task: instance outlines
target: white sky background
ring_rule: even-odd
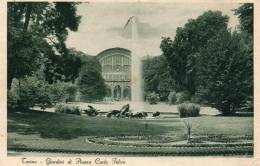
[[[105,3],[99,2],[95,3],[83,3],[78,6],[78,14],[82,16],[78,31],[76,32],[70,32],[67,41],[68,47],[71,47],[90,55],[96,55],[103,50],[114,47],[121,47],[131,49],[131,34],[129,28],[123,29],[129,17],[136,15],[139,21],[138,26],[139,41],[143,56],[148,54],[154,56],[160,55],[162,53],[159,47],[162,37],[169,37],[174,38],[177,27],[183,27],[187,20],[191,18],[195,19],[204,12],[208,10],[220,10],[224,15],[228,15],[230,17],[229,22],[229,26],[233,29],[239,24],[237,18],[232,10],[237,8],[240,4],[236,3],[194,3],[190,4],[186,3],[185,4],[177,3]]]

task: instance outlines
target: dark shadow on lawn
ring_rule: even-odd
[[[155,124],[149,124],[147,128],[143,122],[139,120],[119,119],[112,119],[104,117],[86,117],[75,115],[52,113],[48,112],[34,111],[16,112],[8,111],[8,133],[12,132],[25,135],[35,134],[39,134],[43,138],[54,138],[62,140],[72,139],[76,138],[80,136],[133,136],[138,135],[142,136],[149,135],[160,135],[167,132],[169,129],[168,127],[162,126]]]

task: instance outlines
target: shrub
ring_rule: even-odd
[[[18,98],[16,94],[15,96],[14,92],[13,94],[12,91],[8,90],[7,97],[7,106],[8,110],[13,110],[17,109],[18,105],[17,103],[18,99],[16,98]]]
[[[168,97],[168,101],[169,105],[174,104],[175,104],[177,99],[176,93],[177,92],[173,91],[169,93]]]
[[[40,106],[43,110],[47,107],[48,107],[52,105],[52,101],[50,95],[50,85],[45,81],[35,76],[29,76],[31,77],[27,77],[19,79],[13,79],[12,83],[11,88],[8,92],[8,109],[16,109],[20,111],[23,110],[27,110],[37,105]]]
[[[242,111],[249,112],[253,112],[254,108],[253,110],[254,105],[253,100],[253,96],[249,96],[251,97],[248,97],[245,103],[246,104],[243,104],[240,110]]]
[[[50,93],[48,92],[43,92],[37,96],[36,105],[37,105],[43,110],[44,110],[49,107],[50,107],[54,104],[52,104],[52,100],[50,96]]]
[[[191,103],[183,103],[179,105],[178,105],[177,109],[178,108],[179,115],[181,118],[184,117],[194,117],[199,116],[200,108],[201,107],[197,104]]]
[[[63,83],[64,88],[65,92],[65,97],[66,95],[65,100],[67,102],[71,102],[75,101],[76,97],[77,90],[77,86],[75,84],[69,83]]]
[[[176,95],[176,103],[179,104],[184,103],[182,102],[190,101],[191,96],[189,92],[187,91],[181,91],[183,92],[178,92]]]
[[[192,103],[201,104],[202,102],[202,98],[198,96],[191,96],[190,102],[191,101]]]
[[[56,82],[58,83],[54,83],[50,85],[50,96],[52,100],[54,106],[55,105],[57,105],[55,104],[63,101],[65,101],[66,95],[66,93],[64,83],[60,82]]]
[[[57,113],[61,113],[72,114],[78,115],[82,114],[80,112],[80,110],[78,106],[71,106],[73,107],[66,105],[57,105],[55,109],[56,114]]]
[[[160,100],[159,95],[154,92],[150,93],[148,93],[146,97],[147,101],[151,104],[157,104],[159,101]]]

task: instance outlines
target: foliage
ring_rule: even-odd
[[[160,47],[163,52],[163,54],[166,58],[170,68],[170,74],[175,82],[176,92],[180,91],[187,90],[193,95],[196,91],[196,81],[197,65],[199,56],[198,52],[207,42],[210,39],[220,32],[223,29],[227,29],[228,17],[222,15],[221,11],[207,11],[200,16],[196,19],[189,19],[187,24],[185,24],[183,28],[177,28],[176,33],[174,40],[173,40],[168,37],[163,39],[161,43]]]
[[[75,106],[61,105],[57,105],[55,109],[55,112],[58,113],[63,113],[70,114],[81,115],[79,107]]]
[[[80,59],[77,54],[73,54],[71,50],[69,48],[63,56],[54,55],[54,54],[47,58],[48,59],[44,62],[45,66],[45,71],[44,71],[46,79],[50,84],[58,82],[74,82],[76,78],[78,78],[81,66],[82,66],[82,63]]]
[[[92,67],[90,69],[88,66],[84,66],[86,67],[83,67],[80,73],[80,75],[78,79],[78,84],[79,90],[81,94],[81,98],[86,101],[90,101],[101,100],[105,97],[106,93],[106,87],[104,79],[102,77],[101,73],[96,69]],[[93,67],[93,64],[92,65]]]
[[[177,28],[175,39],[164,38],[161,43],[161,48],[170,68],[170,73],[175,82],[175,85],[177,92],[186,90],[190,93],[192,101],[198,103],[206,101],[209,105],[218,109],[224,114],[231,114],[242,108],[250,108],[253,102],[253,38],[252,34],[253,24],[253,8],[252,4],[245,4],[234,11],[239,17],[242,26],[241,31],[237,31],[231,32],[227,29],[228,17],[221,14],[221,12],[215,11],[216,12],[210,11],[206,12],[194,20],[192,19],[188,21],[183,28]],[[177,103],[178,101],[178,92],[177,94]],[[184,100],[178,102],[183,102]]]
[[[193,126],[193,122],[191,118],[185,118],[187,119],[182,119],[182,121],[184,124],[185,128],[187,132],[186,136],[189,144],[190,142],[191,144],[191,133]]]
[[[70,49],[73,54],[78,57],[79,57],[82,63],[82,67],[84,67],[84,70],[96,70],[101,73],[101,65],[97,59],[96,56],[92,56],[87,54],[80,51],[78,51],[74,49]]]
[[[66,38],[68,34],[68,30],[76,31],[80,21],[80,17],[76,13],[76,7],[77,3],[67,2],[57,2],[53,3],[41,2],[37,3],[25,2],[8,2],[8,32],[7,36],[8,54],[8,89],[10,89],[13,78],[21,79],[27,76],[31,76],[35,70],[37,70],[43,62],[47,68],[45,68],[46,80],[51,83],[54,82],[58,79],[64,81],[71,81],[77,77],[77,71],[80,67],[78,59],[70,56],[65,44]],[[76,70],[70,70],[72,66]],[[68,63],[70,64],[68,68]]]
[[[161,101],[167,100],[167,96],[170,91],[174,88],[174,81],[172,80],[167,66],[168,66],[166,59],[164,56],[150,57],[149,56],[142,60],[143,66],[142,65],[143,69],[142,68],[143,73],[144,85],[144,89],[145,93],[149,94],[150,92],[154,92],[159,94],[160,98]]]
[[[201,96],[194,95],[190,97],[192,98],[190,100],[192,103],[201,104],[203,103],[204,105],[205,101],[204,102]]]
[[[40,108],[44,110],[44,109],[53,105],[56,105],[56,103],[65,101],[65,99],[69,99],[71,100],[75,98],[76,88],[75,84],[69,83],[59,82],[51,84],[49,84],[46,80],[45,82],[44,75],[39,71],[36,73],[32,75],[34,76],[27,76],[24,78],[17,80],[19,79],[13,79],[12,85],[10,90],[8,90],[8,108],[11,109],[27,110],[35,106],[39,106]]]
[[[14,110],[18,108],[18,102],[17,104],[18,99],[18,95],[12,90],[8,90],[7,93],[7,109],[10,110]]]
[[[159,94],[157,94],[154,92],[147,94],[146,99],[150,104],[157,104],[158,103],[160,98],[159,99]]]
[[[201,67],[199,73],[200,77],[201,86],[204,90],[202,96],[207,99],[210,105],[220,110],[224,114],[232,114],[239,108],[243,105],[249,96],[247,95],[252,95],[253,91],[252,87],[253,83],[252,75],[253,67],[252,60],[253,60],[251,55],[248,55],[243,39],[240,34],[235,32],[232,34],[227,31],[223,31],[210,40],[204,48],[200,53],[202,58],[200,64]]]
[[[169,105],[175,104],[177,100],[177,96],[175,95],[178,94],[174,91],[171,91],[168,96],[168,101]]]
[[[65,101],[65,97],[66,93],[64,90],[65,89],[64,84],[66,83],[58,82],[56,83],[54,83],[50,85],[50,93],[53,104],[56,105],[56,103],[57,103]]]
[[[68,83],[64,83],[65,99],[66,102],[70,102],[75,101],[76,95],[78,88],[76,84]]]
[[[190,101],[191,97],[190,93],[187,91],[184,91],[176,93],[176,103],[178,104],[188,101]]]
[[[194,117],[199,116],[200,109],[200,105],[192,103],[190,103],[184,102],[186,103],[179,104],[177,108],[178,108],[178,110],[180,118],[187,117]]]
[[[253,112],[253,108],[254,106],[253,101],[253,97],[251,96],[249,96],[246,101],[243,105],[241,109],[241,111],[252,112]]]
[[[49,91],[49,85],[44,81],[34,76],[30,76],[32,77],[26,77],[20,80],[14,79],[11,88],[8,93],[9,93],[8,105],[11,106],[8,108],[13,109],[26,110],[37,105],[41,107],[43,110],[47,107],[51,106],[52,104],[51,97]]]
[[[240,28],[242,32],[240,33],[241,37],[244,42],[244,46],[246,49],[246,55],[247,55],[249,59],[248,64],[247,66],[252,66],[249,68],[247,67],[248,69],[249,70],[247,74],[248,74],[248,80],[252,80],[247,82],[250,90],[247,92],[247,96],[246,101],[243,105],[241,109],[241,110],[246,111],[253,111],[253,44],[254,20],[254,4],[252,3],[243,3],[239,8],[235,10],[235,14],[238,16],[240,23]]]
[[[241,28],[242,30],[247,32],[248,33],[252,35],[253,34],[254,14],[253,16],[254,10],[254,4],[252,3],[246,3],[242,4],[239,8],[235,9],[235,13],[238,17],[240,22]]]
[[[49,85],[50,89],[50,93],[53,104],[56,105],[56,103],[62,102],[75,101],[76,94],[77,90],[77,86],[74,84],[70,82],[57,82]]]

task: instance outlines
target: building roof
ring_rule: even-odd
[[[97,58],[100,59],[104,56],[110,53],[116,53],[114,52],[126,54],[130,56],[131,55],[131,51],[127,49],[118,47],[113,47],[115,48],[111,48],[104,50],[98,54],[97,53]]]

